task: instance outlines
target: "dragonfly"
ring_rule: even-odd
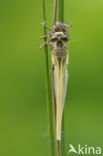
[[[41,49],[46,46],[49,45],[51,45],[51,53],[53,69],[54,87],[54,91],[56,102],[56,140],[60,141],[61,139],[62,122],[62,118],[63,114],[65,100],[67,87],[68,75],[67,65],[69,64],[69,57],[67,43],[70,39],[70,37],[69,33],[68,28],[72,27],[72,23],[68,22],[66,22],[70,24],[68,25],[61,22],[56,22],[52,29],[48,27],[45,22],[43,23],[42,23],[50,32],[47,34],[41,37],[42,38],[47,38],[47,41],[42,44],[39,49]]]

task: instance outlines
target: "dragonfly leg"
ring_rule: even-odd
[[[70,36],[68,32],[67,37],[68,35],[68,40],[70,40]]]
[[[49,43],[45,42],[40,46],[39,50],[46,46],[46,45]]]
[[[39,50],[48,45],[52,45],[52,43],[50,43],[50,40],[47,40],[47,42],[45,42],[40,46]]]
[[[45,38],[49,38],[51,36],[52,32],[49,32],[49,33],[40,37],[40,39]]]
[[[68,28],[72,27],[72,23],[70,21],[66,21],[64,22],[69,24],[71,25],[67,25],[66,28]]]
[[[70,34],[68,37],[68,40],[70,40]]]
[[[67,33],[68,40],[70,40],[70,36],[68,31],[66,31]]]
[[[67,25],[66,28],[68,28],[72,27],[72,25]]]
[[[53,29],[51,28],[47,26],[46,26],[46,22],[45,21],[41,23],[44,27],[46,27],[46,29],[51,30]]]
[[[48,34],[46,35],[44,35],[40,37],[40,39],[45,38],[49,37],[48,36]]]

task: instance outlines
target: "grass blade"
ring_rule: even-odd
[[[49,133],[50,145],[51,156],[55,156],[55,151],[56,153],[55,148],[56,150],[55,139],[55,132],[54,128],[53,113],[54,115],[53,110],[51,96],[51,90],[50,85],[51,87],[50,83],[49,70],[49,66],[48,51],[48,47],[46,46],[44,47],[45,61],[46,77],[46,88],[47,100],[47,104],[48,118],[49,130],[48,128]],[[42,0],[43,14],[43,19],[46,23],[46,17],[45,4],[45,0]],[[46,27],[44,27],[44,35],[46,35]],[[44,41],[46,42],[47,40],[45,37]]]

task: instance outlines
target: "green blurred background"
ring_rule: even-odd
[[[42,0],[0,0],[0,156],[38,156],[42,155],[44,156],[49,155],[48,135],[47,131],[48,129],[47,114],[45,80],[45,66],[44,51],[38,51],[38,47],[42,44],[40,37],[43,33],[43,27],[41,26],[42,16]],[[68,155],[69,145],[71,142],[76,148],[78,144],[85,145],[85,144],[93,146],[103,146],[103,73],[103,0],[65,0],[65,19],[72,22],[73,26],[70,31],[71,41],[68,43],[70,60],[69,69],[69,76],[68,89],[65,107],[65,142],[66,156]],[[53,0],[46,0],[47,24],[52,27],[52,16]]]

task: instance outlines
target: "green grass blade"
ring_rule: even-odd
[[[64,21],[64,0],[59,0],[59,12],[58,17],[59,19],[58,20],[63,23]]]
[[[51,97],[51,90],[50,85],[51,87],[50,83],[49,70],[49,64],[48,51],[48,47],[46,46],[44,47],[45,61],[46,77],[46,86],[47,102],[47,106],[48,116],[48,120],[49,128],[48,126],[49,130],[48,129],[49,133],[50,149],[51,156],[55,156],[55,151],[56,147],[55,140],[55,132],[54,128],[53,113],[53,109]],[[46,17],[45,4],[45,0],[42,0],[43,12],[43,19],[46,23]],[[46,35],[46,29],[44,26],[44,35]],[[47,40],[45,37],[44,41],[46,42]]]

